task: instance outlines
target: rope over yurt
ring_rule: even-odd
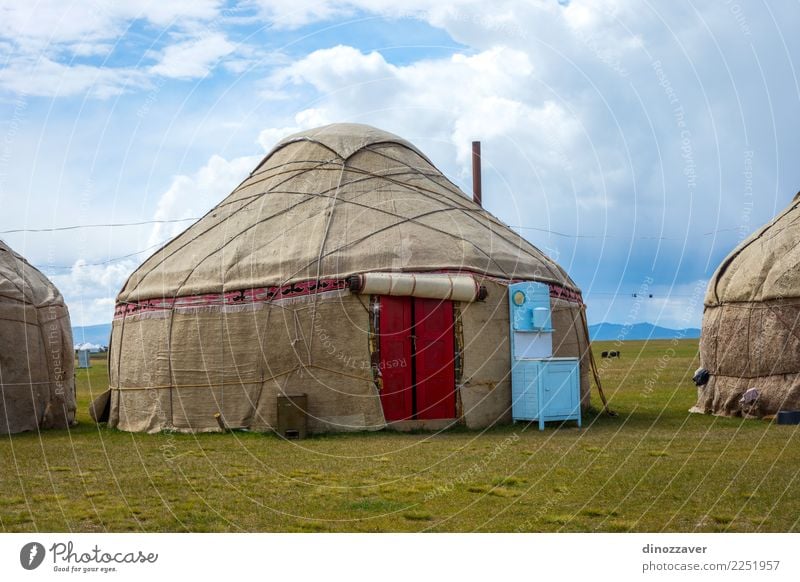
[[[66,428],[74,423],[75,413],[74,356],[69,314],[61,294],[45,276],[0,240],[0,395],[0,435],[41,429]]]
[[[800,192],[783,212],[740,244],[721,264],[710,281],[707,289],[700,344],[701,369],[696,375],[698,386],[698,401],[691,411],[726,416],[761,417],[776,414],[779,410],[800,410]]]
[[[275,403],[280,396],[306,395],[309,432],[380,429],[399,419],[449,419],[477,428],[511,420],[510,366],[507,285],[512,281],[535,280],[550,285],[555,328],[554,356],[583,357],[589,344],[582,322],[581,292],[559,266],[474,202],[444,177],[418,149],[398,136],[361,124],[335,124],[296,134],[281,141],[225,200],[154,254],[132,274],[118,295],[110,348],[110,393],[92,408],[96,418],[128,431],[249,429],[273,431],[278,421]],[[395,394],[386,388],[413,374],[408,391]],[[583,405],[588,405],[588,366],[581,366]]]

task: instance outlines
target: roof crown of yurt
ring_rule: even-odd
[[[693,378],[698,387],[698,401],[691,411],[725,416],[766,417],[800,410],[800,278],[800,192],[786,209],[736,247],[722,262],[710,280],[705,297],[700,346],[700,367]]]
[[[118,294],[109,352],[109,392],[92,405],[93,417],[126,431],[206,431],[242,429],[296,433],[280,415],[300,410],[309,432],[371,430],[400,425],[483,427],[512,420],[512,349],[518,349],[520,362],[533,353],[541,366],[574,364],[567,376],[576,387],[571,409],[589,405],[588,338],[580,290],[563,269],[480,205],[480,151],[474,149],[475,201],[466,195],[412,144],[390,133],[362,124],[334,124],[288,136],[276,145],[238,187],[207,214],[148,258],[129,278]],[[509,290],[520,292],[510,303]]]
[[[0,240],[0,396],[0,435],[51,428],[66,428],[74,424],[76,411],[72,335],[69,313],[61,294],[48,278]]]

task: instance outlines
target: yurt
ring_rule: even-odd
[[[49,428],[65,428],[74,423],[75,413],[74,355],[69,314],[61,294],[45,276],[0,240],[0,394],[0,435]]]
[[[800,243],[800,192],[782,213],[743,242],[724,260],[710,280],[706,294],[700,346],[701,366],[707,371],[698,382],[698,401],[691,411],[726,416],[768,416],[783,410],[800,409]]]
[[[109,357],[110,394],[92,407],[95,418],[126,431],[275,430],[281,423],[281,407],[302,409],[310,433],[460,423],[477,428],[511,420],[508,284],[523,281],[540,282],[552,307],[552,355],[583,359],[588,343],[580,291],[563,269],[460,191],[412,143],[386,132],[361,124],[335,124],[292,135],[281,141],[237,188],[205,216],[150,257],[131,275],[117,297]],[[588,365],[581,365],[579,383],[583,406],[589,405]]]

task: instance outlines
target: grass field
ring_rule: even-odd
[[[459,429],[439,434],[368,433],[331,435],[290,442],[264,434],[129,434],[93,425],[86,410],[91,394],[106,390],[106,363],[96,360],[90,370],[79,370],[79,426],[71,430],[18,435],[0,440],[0,528],[7,531],[714,531],[796,531],[800,529],[800,439],[798,428],[751,420],[715,418],[687,413],[696,396],[690,377],[697,364],[697,340],[685,340],[675,344],[669,341],[624,342],[621,359],[600,361],[605,389],[619,417],[589,415],[580,431],[571,423],[559,429],[550,425],[544,432],[519,424],[482,432]],[[597,342],[594,350],[617,349],[609,343]]]

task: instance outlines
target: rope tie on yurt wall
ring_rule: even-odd
[[[29,325],[37,325],[37,323],[33,321],[29,320],[25,320],[15,319],[0,317],[0,321],[6,321],[16,323],[23,323]],[[61,317],[48,321],[59,321],[65,318],[62,317]],[[37,307],[33,309],[38,309]]]
[[[254,173],[240,183],[234,190],[234,192],[244,188],[248,188],[273,178],[287,174],[291,174],[291,176],[282,182],[275,185],[278,187],[296,175],[307,172],[321,170],[331,161],[315,160],[294,160],[292,163],[298,164],[307,163],[316,165],[311,168],[305,169],[300,172],[296,169],[291,169],[283,170],[264,176]],[[258,193],[240,197],[234,200],[227,202],[223,201],[216,208],[222,208],[238,202],[242,202],[249,199],[257,198],[263,196],[264,192],[258,192]],[[262,176],[257,179],[250,181],[254,176]],[[273,193],[276,187],[274,187],[268,191]]]
[[[798,319],[800,319],[800,310],[796,316],[794,325],[790,325],[786,323],[776,310],[773,309],[771,305],[766,305],[766,307],[775,317],[796,339],[800,340],[800,334],[799,336],[796,330],[797,328]]]
[[[9,252],[12,259],[11,268],[13,272],[22,283],[22,286],[18,285],[14,280],[9,278],[5,281],[10,284],[19,291],[23,303],[35,307],[39,307],[33,300],[26,291],[26,288],[30,289],[30,284],[28,284],[25,275],[26,269],[30,269],[34,272],[38,272],[38,269],[29,264],[25,259],[9,249],[5,252]],[[6,295],[9,299],[16,300],[20,298],[14,298]],[[20,262],[22,266],[20,269]]]
[[[247,385],[265,383],[293,372],[301,368],[303,366],[299,364],[290,369],[266,378],[259,377],[258,379],[242,380],[241,379],[233,381],[195,384],[173,384],[146,386],[109,386],[109,390],[125,391],[134,390],[165,389],[202,388],[212,388],[217,386],[230,385]]]
[[[459,302],[453,303],[454,313],[454,324],[453,328],[455,348],[455,359],[454,366],[456,387],[463,383],[463,373],[465,365],[465,353],[462,312]],[[457,392],[457,405],[461,404],[461,393],[459,389]]]
[[[369,314],[371,312],[370,311],[369,307],[365,304],[363,299],[361,295],[357,294],[355,294],[355,296],[358,300],[360,304],[365,311],[365,312]]]
[[[22,286],[18,285],[12,278],[6,280],[19,291],[25,305],[31,305],[34,309],[35,321],[29,322],[37,327],[38,335],[42,343],[42,349],[46,348],[48,344],[47,338],[44,334],[39,307],[33,301],[33,296],[29,304],[25,290],[27,278],[25,276],[26,266],[35,272],[39,272],[35,268],[31,266],[23,259],[21,260],[14,252],[10,253],[13,262],[11,266],[18,279],[22,282]],[[51,403],[52,393],[52,385],[55,381],[53,371],[51,365],[51,358],[47,357],[47,373],[48,381],[35,384],[48,385],[48,403]],[[43,406],[37,419],[37,425],[42,427],[47,406]],[[22,312],[27,318],[27,308]],[[14,385],[4,383],[2,385]],[[22,268],[19,267],[22,262]],[[24,323],[28,323],[27,319]]]
[[[174,306],[170,311],[167,334],[167,352],[169,356],[167,360],[168,374],[169,381],[172,385],[176,384],[176,379],[174,373],[172,353],[172,346],[175,312]],[[174,426],[174,390],[170,388],[169,395],[169,426]]]
[[[722,313],[720,312],[715,320],[715,327],[714,325],[715,332],[713,335],[713,340],[714,354],[713,358],[714,366],[717,367],[719,360],[719,339],[717,333],[715,333],[719,331],[720,321]],[[705,319],[706,309],[707,309],[704,305],[704,314],[703,318]],[[706,334],[707,337],[712,334]],[[703,334],[701,330],[701,337]]]
[[[545,258],[543,253],[539,256],[521,247],[515,242],[508,239],[502,232],[488,227],[479,221],[475,214],[479,214],[493,224],[502,228],[508,228],[481,208],[472,208],[466,203],[468,199],[461,196],[459,188],[444,175],[440,174],[456,191],[446,188],[445,190],[454,194],[456,200],[461,204],[459,208],[465,216],[475,221],[480,225],[488,228],[492,234],[523,251],[530,256],[540,261]],[[426,173],[382,152],[377,151],[370,147],[365,148],[371,152],[402,165],[408,168],[411,172],[421,176],[438,186],[443,186],[435,181]],[[410,187],[427,198],[440,202],[441,193],[418,186],[412,186],[399,182],[395,182],[405,187]],[[561,279],[560,275],[553,272],[549,264],[545,260],[544,264],[552,276],[556,279]]]
[[[117,362],[116,381],[118,385],[121,383],[122,349],[123,344],[124,346],[124,337],[125,331],[126,317],[122,317],[122,323],[120,327],[119,342],[117,357]],[[113,388],[109,384],[109,389]],[[112,331],[112,337],[113,335],[113,329]],[[170,356],[171,359],[171,353]]]
[[[787,322],[773,304],[763,303],[758,305],[739,303],[724,303],[713,307],[716,309],[722,309],[727,308],[747,311],[747,335],[746,344],[750,345],[750,333],[752,313],[756,311],[762,312],[762,319],[759,327],[763,328],[763,312],[768,311],[796,340],[800,341],[800,334],[798,334],[798,320],[800,320],[800,310],[796,316],[794,324]],[[713,360],[718,367],[720,360],[720,349],[725,353],[724,348],[720,348],[719,341],[715,336],[713,343],[714,353]],[[788,298],[789,300],[782,302],[782,305],[789,305],[793,307],[800,307],[799,298]],[[718,334],[721,324],[721,318],[724,313],[722,311],[716,321],[715,329]],[[747,369],[750,370],[750,361],[751,353],[748,349],[748,364]],[[761,376],[746,376],[749,378],[755,378]],[[704,332],[704,336],[709,335]]]
[[[349,374],[341,371],[329,368],[315,364],[311,364],[306,367],[310,368],[314,368],[322,370],[333,373],[338,375],[355,379],[368,382],[372,381],[367,378],[363,376],[358,376],[353,374]]]
[[[306,359],[309,364],[311,363],[311,347],[306,340],[306,336],[303,332],[303,326],[300,322],[300,309],[296,309],[291,312],[294,318],[294,326],[296,339],[294,341],[302,341],[306,349]],[[311,329],[311,337],[314,338],[314,331]]]
[[[342,376],[362,381],[369,382],[369,378],[348,373],[316,364],[298,364],[292,368],[266,378],[262,378],[247,380],[241,380],[222,382],[191,384],[174,384],[147,386],[109,386],[109,390],[124,391],[151,390],[197,388],[209,388],[238,385],[240,386],[249,385],[264,384],[276,379],[293,373],[299,370],[304,369],[314,368]]]
[[[223,378],[225,375],[225,336],[226,318],[221,316],[220,321],[220,342],[221,346],[220,353],[220,367]],[[225,399],[225,388],[223,383],[220,393],[220,407],[223,412],[225,409],[224,401]],[[230,338],[227,339],[230,343]]]
[[[139,277],[140,282],[145,279],[148,275],[167,259],[181,251],[195,240],[209,233],[214,229],[222,225],[226,220],[221,220],[211,225],[180,245],[176,245],[176,248],[167,255],[161,258],[161,260],[152,265],[148,270]],[[244,210],[264,195],[270,192],[275,188],[284,184],[304,172],[292,173],[292,175],[277,184],[269,191],[263,192],[256,195],[248,202],[244,204],[234,212],[239,212]],[[173,239],[167,242],[149,258],[153,258],[168,246],[176,242],[190,231],[192,227],[190,227],[178,235]],[[263,221],[259,221],[254,226],[273,218],[279,214],[290,211],[303,202],[302,201],[275,215],[269,217]],[[218,207],[210,209],[196,224],[198,224],[205,218],[212,215]],[[210,257],[211,253],[201,260],[195,268],[190,271],[189,275],[206,259]],[[178,286],[178,292],[188,278],[188,274],[182,284]],[[310,171],[314,168],[311,168],[305,171]],[[321,162],[321,165],[328,162]],[[176,291],[176,296],[179,294]]]
[[[43,425],[49,404],[52,403],[53,397],[53,383],[57,382],[54,376],[54,371],[51,365],[51,358],[47,357],[47,368],[49,381],[47,390],[48,394],[47,405],[42,407],[37,422],[39,426]],[[39,316],[39,308],[35,308],[36,318],[36,326],[38,330],[40,338],[42,342],[42,347],[45,348],[48,346],[48,339],[45,335],[45,331],[42,325],[41,319]]]
[[[309,344],[305,339],[299,317],[298,310],[294,309],[292,311],[294,327],[294,337],[291,341],[291,344],[295,352],[295,354],[299,356],[295,347],[297,343],[302,341],[302,343],[306,349],[307,362],[310,364],[311,360],[311,352]],[[313,328],[311,332],[313,339]]]
[[[750,345],[750,332],[752,320],[753,311],[748,309],[747,314],[747,320],[745,345]],[[748,373],[752,368],[752,366],[750,350],[748,348],[747,353],[747,367]]]
[[[0,381],[0,386],[3,387],[27,386],[38,385],[49,385],[53,382],[49,381],[43,381],[17,382],[16,383]]]
[[[441,193],[416,185],[412,185],[392,178],[386,175],[377,174],[351,166],[348,171],[355,174],[361,174],[367,176],[364,180],[375,179],[381,179],[405,189],[409,189],[442,206],[441,208],[425,213],[413,218],[405,217],[395,212],[391,212],[353,201],[342,201],[347,203],[357,205],[375,211],[379,211],[399,219],[404,219],[396,226],[411,222],[428,229],[453,238],[461,238],[453,233],[442,230],[426,224],[417,222],[417,218],[444,211],[459,211],[467,217],[477,221],[482,226],[487,227],[476,219],[474,214],[484,212],[478,208],[471,208],[463,204],[444,204],[441,199]],[[416,169],[394,158],[367,148],[367,150],[403,165],[411,172],[423,176],[430,181],[430,177]],[[509,240],[496,230],[489,228],[492,234],[511,244],[517,244]],[[469,240],[465,241],[487,256],[490,261],[494,262],[490,255]],[[538,260],[543,258],[517,245],[518,249]],[[509,275],[500,265],[495,262],[496,267],[507,276]],[[348,185],[357,183],[363,180],[353,180]],[[374,231],[373,235],[381,231]],[[467,199],[459,195],[460,198]]]
[[[750,246],[759,240],[785,216],[796,209],[800,204],[796,195],[793,204],[770,222],[762,227],[758,233],[750,236],[753,237],[735,249],[732,254],[725,258],[718,268],[714,276],[713,285],[714,296],[717,302],[720,302],[718,291],[717,291],[720,280],[734,260]]]
[[[328,214],[324,232],[322,236],[318,253],[317,262],[316,275],[315,280],[319,281],[321,273],[321,264],[324,248],[328,238],[335,209],[347,165],[346,161],[343,159],[336,189],[329,205]],[[315,334],[314,327],[316,319],[318,299],[318,294],[315,294],[312,300],[311,327],[310,332],[311,335],[308,347],[308,363],[312,364],[312,351]]]
[[[421,213],[410,217],[403,217],[396,214],[383,211],[382,212],[399,219],[396,223],[378,229],[360,238],[342,245],[325,253],[324,257],[328,256],[370,239],[377,234],[385,232],[408,223],[413,223],[443,235],[460,240],[470,245],[487,258],[487,260],[495,264],[496,268],[503,273],[506,278],[511,278],[500,264],[487,252],[478,246],[473,242],[463,239],[454,233],[448,232],[417,221],[422,218],[426,218],[440,213],[453,211],[459,209],[452,207],[444,207]],[[305,265],[296,271],[292,276],[304,270],[314,263],[313,262]]]
[[[705,308],[726,308],[744,310],[771,310],[776,303],[782,306],[800,307],[800,297],[787,297],[785,298],[751,299],[751,300],[739,302],[723,302],[718,304],[706,305]]]

